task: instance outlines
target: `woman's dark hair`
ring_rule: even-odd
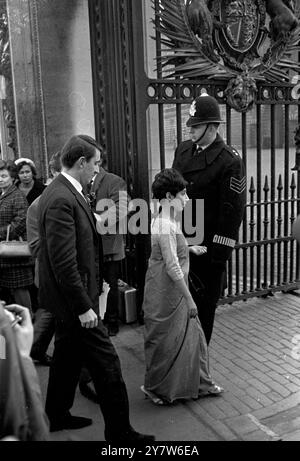
[[[155,177],[152,187],[153,198],[160,200],[166,198],[167,192],[171,193],[174,197],[179,192],[186,188],[187,183],[182,176],[176,169],[171,168],[169,169],[165,169],[158,173]]]
[[[19,174],[20,170],[25,166],[29,166],[32,172],[32,173],[34,180],[37,176],[37,172],[35,167],[29,162],[23,161],[19,163],[18,163],[16,167],[17,174]]]
[[[14,179],[17,177],[17,173],[16,166],[13,161],[9,160],[5,161],[1,159],[0,160],[0,171],[3,170],[7,170],[9,173],[10,177]]]
[[[95,156],[96,149],[101,150],[102,149],[92,137],[85,135],[77,135],[79,136],[74,136],[66,143],[62,149],[61,155],[61,159],[62,165],[68,168],[72,168],[78,159],[85,156],[86,161],[89,162],[91,158]]]

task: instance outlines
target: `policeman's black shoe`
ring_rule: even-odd
[[[119,433],[110,433],[106,431],[105,432],[105,440],[108,442],[141,442],[146,443],[155,441],[155,436],[153,435],[143,434],[136,431],[131,427],[126,431],[123,431]]]
[[[81,394],[89,400],[93,402],[98,404],[99,402],[97,395],[93,388],[87,383],[83,382],[84,383],[79,382],[79,389]]]
[[[44,355],[34,355],[36,354],[31,355],[32,360],[33,360],[39,364],[42,365],[47,366],[51,366],[52,362],[52,357],[45,353]]]
[[[50,423],[50,432],[61,431],[59,430],[68,429],[74,430],[76,429],[80,429],[88,426],[92,424],[93,423],[92,419],[83,417],[73,416],[69,413],[64,417],[56,420],[51,420],[49,417]]]

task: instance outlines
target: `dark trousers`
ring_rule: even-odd
[[[190,270],[198,276],[203,285],[203,290],[200,296],[194,297],[194,300],[197,306],[198,315],[208,346],[210,341],[212,334],[217,303],[219,299],[223,288],[224,272],[220,270],[216,271],[213,268],[210,262],[208,255],[204,255],[198,256],[191,254],[190,263]]]
[[[120,273],[120,261],[105,261],[104,264],[104,277],[105,281],[109,284],[110,288],[107,299],[107,304],[106,311],[104,317],[104,321],[109,324],[117,324],[119,315],[118,310],[119,295],[118,290],[118,281]]]
[[[46,309],[39,308],[35,315],[34,330],[34,337],[33,344],[31,352],[32,357],[42,357],[46,353],[55,331],[55,319],[52,313],[45,310]]]
[[[67,325],[61,322],[57,322],[56,329],[55,344],[53,356],[53,363],[50,368],[49,379],[46,402],[46,412],[50,420],[56,420],[64,416],[72,407],[82,365],[86,367],[92,378],[104,419],[106,433],[118,433],[128,430],[130,426],[129,419],[129,409],[128,398],[125,384],[123,380],[118,356],[108,336],[107,331],[100,319],[98,327],[91,329],[82,328],[78,319]]]

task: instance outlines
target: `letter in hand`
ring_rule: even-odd
[[[81,321],[81,326],[84,328],[95,328],[98,324],[98,319],[97,314],[92,310],[94,309],[89,309],[88,311],[81,315],[79,315],[80,323]]]
[[[15,333],[20,354],[25,357],[29,357],[32,345],[33,339],[33,327],[29,310],[28,308],[15,304],[5,306],[5,309],[14,315],[14,318],[22,318],[16,323],[14,322],[13,330]]]
[[[203,254],[207,253],[207,248],[206,246],[194,245],[189,247],[189,251],[193,253],[197,256],[203,255]]]

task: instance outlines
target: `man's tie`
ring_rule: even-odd
[[[200,146],[196,145],[196,148],[194,152],[194,155],[199,155],[203,150],[204,149]]]

